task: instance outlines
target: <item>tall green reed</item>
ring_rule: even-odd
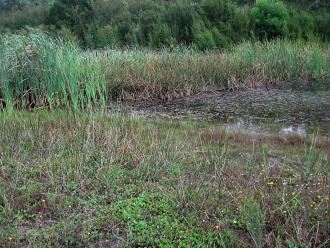
[[[51,109],[57,107],[69,107],[75,110],[92,107],[101,103],[105,103],[107,95],[106,91],[104,74],[100,72],[101,65],[97,57],[91,62],[86,57],[82,56],[80,50],[75,44],[52,39],[42,34],[31,34],[26,36],[16,35],[6,35],[1,37],[0,44],[1,84],[0,82],[1,92],[6,106],[14,106],[18,108],[24,108],[31,107],[35,108],[42,107],[47,107]]]
[[[252,87],[282,81],[324,79],[330,79],[330,56],[328,44],[308,43],[301,41],[294,42],[285,40],[280,40],[265,42],[244,42],[229,50],[223,51],[211,51],[203,53],[184,47],[171,50],[164,49],[159,51],[138,49],[129,49],[125,50],[111,49],[100,51],[81,51],[76,44],[50,38],[42,34],[31,34],[26,36],[16,35],[6,35],[1,37],[0,44],[0,62],[1,68],[0,97],[8,109],[33,107],[31,108],[46,107],[50,108],[65,107],[76,110],[98,106],[105,106],[108,98],[117,99],[167,99],[183,95],[188,95],[202,90]]]

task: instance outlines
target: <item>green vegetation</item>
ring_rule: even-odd
[[[330,145],[329,140],[315,137],[257,135],[227,132],[218,127],[190,122],[175,122],[160,120],[144,120],[121,116],[106,117],[103,113],[95,114],[71,114],[66,111],[42,112],[33,113],[16,112],[11,115],[0,113],[0,241],[3,246],[56,247],[116,246],[121,247],[161,246],[172,247],[252,247],[329,247],[330,218],[329,157]]]
[[[259,134],[229,131],[210,123],[188,121],[171,121],[160,119],[143,119],[108,112],[108,105],[115,100],[165,100],[206,90],[241,89],[287,81],[326,80],[330,78],[329,28],[330,14],[326,1],[224,0],[53,0],[0,0],[0,244],[5,247],[285,247],[330,247],[330,161],[330,138],[308,135],[304,136]]]
[[[38,34],[31,34],[27,36],[7,35],[2,37],[0,42],[0,94],[1,104],[8,109],[19,108],[46,108],[66,107],[76,109],[90,108],[105,104],[108,99],[168,99],[175,96],[192,94],[205,89],[232,89],[263,85],[280,81],[322,79],[330,78],[330,62],[329,47],[313,43],[282,41],[255,43],[246,42],[222,53],[213,52],[201,53],[191,49],[179,48],[173,51],[165,50],[158,51],[142,50],[108,50],[96,52],[82,51],[73,43],[50,39],[46,36]]]
[[[288,31],[286,29],[289,16],[288,17],[288,12],[285,7],[283,3],[279,2],[274,2],[267,0],[259,0],[256,5],[251,12],[253,19],[255,22],[255,26],[256,34],[259,38],[264,39],[270,39],[278,37],[284,37]]]
[[[191,46],[201,50],[229,48],[248,40],[253,42],[258,40],[279,38],[284,37],[292,40],[329,41],[330,35],[328,25],[330,18],[329,4],[324,0],[302,1],[287,0],[283,2],[275,0],[178,0],[171,1],[163,0],[90,0],[60,0],[48,1],[36,0],[32,1],[0,0],[0,32],[12,32],[25,33],[37,30],[41,31],[70,40],[78,41],[82,47],[95,48],[101,48],[109,46],[164,48],[162,47]]]
[[[57,42],[42,35],[32,35],[26,36],[6,36],[1,39],[0,53],[1,75],[1,92],[3,103],[8,109],[13,109],[14,106],[18,108],[33,108],[46,106],[50,108],[64,106],[70,106],[74,109],[89,107],[96,102],[105,103],[106,97],[105,80],[101,65],[98,58],[89,59],[84,57],[78,49],[76,45],[69,43]]]

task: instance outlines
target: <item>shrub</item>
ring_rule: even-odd
[[[330,20],[330,15],[329,11],[323,10],[321,10],[316,13],[315,14],[315,20],[316,34],[326,40],[330,40],[330,30],[329,26]]]
[[[107,25],[105,26],[100,28],[96,31],[95,38],[95,43],[96,47],[100,48],[105,47],[111,44],[115,44],[114,33],[114,31],[111,25]]]
[[[163,17],[164,22],[168,24],[171,28],[171,32],[176,39],[178,43],[183,44],[192,44],[194,37],[194,22],[198,19],[198,15],[192,6],[186,1],[178,1],[171,4],[165,13]]]
[[[171,47],[177,45],[176,39],[172,35],[170,27],[167,24],[163,23],[158,23],[154,25],[153,30],[149,36],[149,43],[148,45],[153,48],[161,47],[164,46]]]
[[[196,46],[199,50],[204,50],[217,47],[216,46],[216,43],[213,36],[212,32],[209,31],[209,30],[205,30],[207,31],[197,33],[195,36],[194,42]]]
[[[279,37],[283,37],[287,35],[288,12],[286,8],[283,3],[278,1],[272,0],[258,0],[255,7],[251,8],[251,14],[255,27],[255,33],[259,39],[271,39]]]
[[[314,36],[315,27],[314,20],[311,14],[310,14],[306,11],[291,7],[287,10],[289,11],[289,15],[288,30],[288,37],[292,39],[308,39]]]

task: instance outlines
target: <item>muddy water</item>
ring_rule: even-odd
[[[229,129],[241,129],[253,132],[264,132],[290,134],[295,133],[302,135],[314,133],[321,135],[330,137],[330,81],[326,82],[292,83],[283,83],[279,85],[268,88],[243,90],[231,92],[226,91],[216,92],[206,92],[193,96],[175,100],[168,102],[163,102],[133,105],[130,106],[131,111],[138,115],[148,117],[154,117],[158,116],[166,118],[182,119],[189,118],[196,120],[207,120],[225,126]]]

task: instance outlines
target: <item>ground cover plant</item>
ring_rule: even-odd
[[[32,34],[28,35],[5,35],[0,38],[0,104],[8,109],[43,108],[69,107],[75,110],[103,105],[109,100],[166,99],[212,89],[232,89],[248,87],[261,86],[282,81],[322,79],[328,79],[330,75],[330,56],[328,44],[321,45],[317,43],[293,42],[282,40],[258,43],[246,42],[223,52],[211,52],[203,53],[187,48],[179,48],[172,50],[162,50],[158,51],[134,49],[124,50],[81,51],[75,43],[56,40],[42,34]]]
[[[186,121],[143,120],[132,116],[111,116],[100,113],[75,113],[57,110],[52,112],[44,111],[33,113],[24,112],[0,113],[0,243],[6,247],[28,246],[33,247],[110,247],[172,246],[192,247],[328,247],[330,242],[329,159],[330,144],[328,139],[315,136],[285,136],[229,132],[211,124]]]

